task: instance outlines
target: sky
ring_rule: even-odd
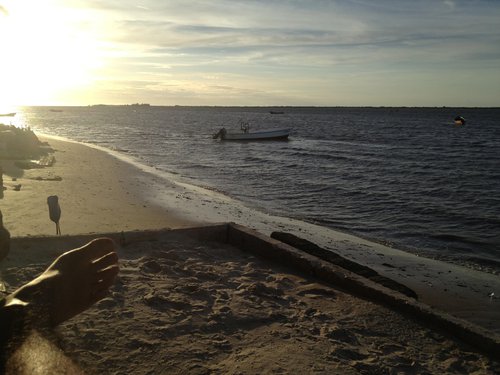
[[[500,1],[492,0],[400,0],[302,0],[136,0],[0,0],[0,107],[11,105],[76,105],[149,103],[153,105],[308,106],[500,106]]]

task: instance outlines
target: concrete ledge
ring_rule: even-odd
[[[372,269],[343,257],[332,251],[327,250],[320,247],[314,243],[286,232],[272,232],[270,237],[319,258],[326,261],[331,264],[335,265],[369,280],[412,298],[418,299],[417,295],[414,291],[402,284],[381,275]]]
[[[17,249],[21,252],[23,248],[33,244],[41,244],[49,242],[54,245],[55,250],[47,255],[54,256],[83,245],[87,242],[99,237],[107,237],[113,239],[119,246],[126,247],[136,242],[149,241],[153,241],[162,236],[183,237],[187,237],[200,240],[204,240],[220,242],[227,242],[227,233],[228,223],[221,223],[212,225],[174,229],[144,230],[122,232],[94,233],[77,235],[18,237],[11,238],[11,247]]]
[[[476,325],[442,312],[437,311],[424,304],[362,277],[281,242],[270,238],[248,228],[232,223],[228,225],[228,242],[234,246],[253,253],[284,265],[296,268],[323,281],[339,287],[353,294],[386,306],[414,318],[424,324],[445,332],[472,346],[481,352],[493,358],[498,358],[500,351],[500,337]]]

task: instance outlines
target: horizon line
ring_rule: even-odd
[[[437,109],[451,108],[474,109],[500,109],[500,106],[437,106],[401,105],[397,106],[387,105],[333,105],[329,106],[323,105],[160,105],[144,103],[135,103],[131,104],[98,104],[76,105],[17,105],[11,106],[20,108],[25,107],[44,107],[48,108],[63,107],[69,108],[82,107],[80,108],[89,107],[135,107],[148,108],[152,107],[191,108],[270,108],[432,108]]]

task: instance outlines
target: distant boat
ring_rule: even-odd
[[[10,113],[0,114],[0,117],[12,117],[16,115],[15,111],[14,113]]]
[[[286,128],[276,129],[265,129],[253,131],[250,131],[250,125],[246,122],[240,122],[241,131],[237,132],[228,132],[224,127],[219,130],[213,137],[215,139],[219,138],[224,141],[251,141],[274,140],[286,140],[290,133],[290,129]]]
[[[63,110],[59,109],[50,109],[51,112],[63,112]]]
[[[284,114],[284,111],[269,111],[270,114]]]
[[[454,121],[455,125],[459,125],[460,126],[465,125],[466,121],[462,116],[458,116],[456,117],[455,117]]]

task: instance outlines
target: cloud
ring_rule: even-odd
[[[0,5],[0,14],[6,15],[7,17],[8,13],[8,12],[6,8]]]
[[[455,9],[455,7],[456,5],[454,1],[450,0],[444,0],[444,4],[451,9]]]
[[[379,84],[378,76],[406,82],[403,91],[410,87],[412,77],[444,77],[443,72],[448,72],[448,76],[497,76],[500,54],[500,30],[497,26],[500,15],[500,2],[485,0],[468,1],[462,0],[381,1],[359,0],[322,0],[314,1],[292,0],[220,0],[216,1],[186,0],[108,0],[64,0],[65,5],[83,9],[96,16],[89,18],[88,25],[95,25],[94,19],[101,20],[106,32],[97,32],[109,58],[100,75],[114,81],[127,76],[137,89],[159,92],[164,88],[172,94],[188,92],[194,96],[209,93],[216,96],[224,92],[238,92],[243,98],[246,88],[252,91],[252,97],[263,96],[266,91],[292,92],[299,98],[301,91],[318,89],[318,95],[327,95],[329,87],[346,81],[344,89],[349,88],[351,77],[362,77],[353,92],[363,92],[364,83]],[[305,98],[314,96],[311,91],[304,94]],[[210,82],[205,77],[218,77]],[[150,80],[157,83],[140,84]],[[267,81],[275,84],[266,86]]]

